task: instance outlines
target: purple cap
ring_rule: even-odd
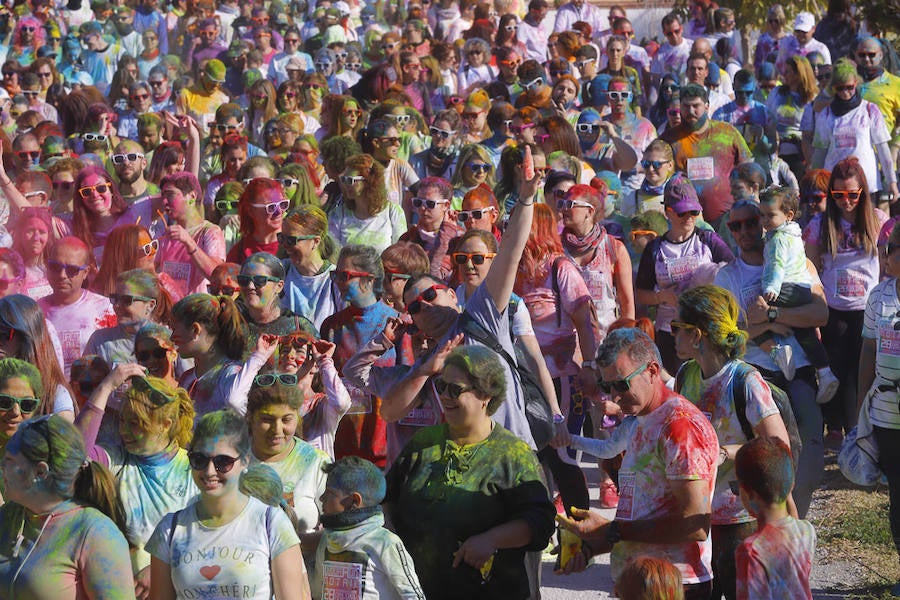
[[[690,211],[702,211],[702,207],[699,201],[697,193],[693,185],[687,177],[680,173],[676,173],[666,184],[664,190],[664,204],[666,208],[670,208],[677,213],[684,213]]]

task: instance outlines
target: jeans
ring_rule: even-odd
[[[900,555],[900,430],[882,428],[874,426],[874,435],[879,451],[879,465],[888,482],[890,503],[889,514],[889,520],[891,532],[895,547]]]
[[[712,525],[711,529],[712,543],[712,559],[714,576],[711,600],[719,600],[724,595],[727,600],[736,600],[736,566],[735,551],[744,539],[755,532],[757,528],[756,520],[751,522],[723,525]]]
[[[822,336],[833,372],[840,382],[839,390],[833,399],[823,406],[823,414],[829,431],[848,431],[856,425],[857,415],[857,388],[859,359],[861,352],[864,311],[842,311],[829,307],[829,316],[827,325],[822,329]]]
[[[782,373],[758,368],[766,381],[778,386],[786,392],[790,400],[803,446],[797,464],[793,496],[800,518],[805,518],[810,504],[812,494],[819,487],[824,468],[823,420],[820,406],[815,401],[817,386],[814,367],[807,366],[797,370],[794,381],[787,382]]]

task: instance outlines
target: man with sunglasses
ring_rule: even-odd
[[[860,89],[861,94],[864,99],[876,105],[882,112],[888,131],[893,133],[900,114],[900,78],[886,70],[883,63],[884,51],[880,41],[873,37],[865,37],[859,43],[855,53],[858,72],[862,78]],[[898,148],[900,144],[900,136],[894,135],[890,144],[896,162]]]
[[[96,21],[89,21],[81,25],[78,31],[85,48],[81,54],[83,70],[90,74],[94,81],[94,85],[102,93],[106,94],[118,64],[119,59],[126,53],[118,41],[110,42],[105,36],[102,25]]]
[[[143,175],[148,163],[142,147],[138,142],[131,140],[122,140],[114,149],[110,158],[116,177],[119,182],[119,191],[125,201],[131,205],[157,194],[159,190],[157,186],[147,181]]]
[[[400,131],[392,120],[378,119],[367,128],[373,145],[373,157],[384,166],[384,177],[389,200],[403,207],[409,222],[412,214],[411,206],[409,202],[411,196],[409,190],[419,181],[419,177],[409,163],[399,157],[401,142]]]
[[[109,299],[86,289],[86,282],[91,270],[91,251],[83,241],[74,237],[65,237],[54,245],[47,263],[47,278],[52,290],[51,294],[37,301],[46,318],[56,328],[63,352],[64,368],[67,378],[72,362],[83,355],[84,348],[94,330],[115,325],[116,316]]]
[[[208,18],[200,21],[195,34],[188,46],[187,57],[184,64],[189,67],[192,72],[196,71],[199,66],[209,60],[217,58],[228,49],[220,39],[219,23],[214,19]]]
[[[187,171],[165,176],[161,182],[162,208],[165,218],[164,222],[156,221],[153,232],[159,240],[159,248],[156,258],[157,272],[168,274],[172,284],[166,286],[174,302],[189,294],[206,292],[211,273],[218,265],[225,261],[226,249],[223,231],[219,227],[204,219],[201,187],[196,177]]]
[[[719,445],[715,430],[707,417],[688,400],[667,388],[663,379],[661,361],[653,341],[639,329],[622,329],[610,333],[601,345],[597,358],[602,387],[625,414],[639,417],[634,434],[629,439],[619,476],[620,500],[614,520],[609,520],[592,511],[576,509],[572,517],[561,517],[561,526],[583,538],[582,548],[562,570],[565,574],[583,570],[592,556],[609,552],[613,579],[617,579],[628,560],[643,555],[664,557],[680,570],[685,599],[709,599],[712,587],[711,503],[719,457]]]
[[[229,102],[229,97],[222,88],[226,80],[226,68],[223,62],[217,58],[207,61],[196,84],[182,89],[176,101],[177,112],[192,116],[197,122],[202,134],[206,134],[208,125],[215,120],[216,110],[221,106]]]
[[[292,26],[283,33],[283,51],[275,54],[269,65],[268,77],[277,88],[282,83],[289,80],[288,65],[294,58],[302,64],[301,71],[307,73],[315,71],[312,56],[301,50],[303,39],[297,26]]]
[[[419,182],[415,197],[412,198],[412,205],[418,217],[418,222],[410,227],[401,237],[399,241],[412,242],[423,248],[430,259],[430,274],[437,279],[446,280],[453,272],[449,254],[451,241],[463,233],[463,229],[448,217],[453,190],[449,181],[438,177],[427,177]]]
[[[542,63],[546,61],[548,56],[548,45],[549,37],[553,30],[545,21],[549,11],[549,3],[545,0],[530,0],[527,14],[519,24],[517,32],[517,39],[524,44],[527,51],[527,56],[522,58],[530,59]]]
[[[452,109],[446,109],[437,113],[430,128],[431,144],[427,149],[411,156],[409,161],[412,168],[421,179],[430,176],[451,180],[456,169],[459,152],[457,141],[460,124],[459,113]]]
[[[684,36],[684,28],[681,19],[677,13],[672,12],[663,17],[661,24],[662,30],[665,40],[661,45],[651,61],[650,74],[650,81],[652,89],[658,92],[659,85],[664,75],[672,73],[683,79],[685,72],[687,60],[690,55],[693,41]],[[656,99],[652,96],[651,101]]]

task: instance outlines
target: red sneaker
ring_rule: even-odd
[[[600,503],[602,508],[610,509],[617,508],[619,500],[619,495],[615,485],[612,481],[606,481],[600,485]]]

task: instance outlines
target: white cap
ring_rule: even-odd
[[[815,27],[815,18],[810,12],[801,12],[796,17],[794,21],[794,30],[798,30],[804,32],[811,32]]]
[[[334,7],[338,9],[342,16],[349,16],[351,13],[349,4],[342,0],[340,0],[334,4]]]
[[[306,71],[306,66],[302,58],[298,56],[294,56],[286,63],[285,68],[286,71],[291,70],[299,70]]]

